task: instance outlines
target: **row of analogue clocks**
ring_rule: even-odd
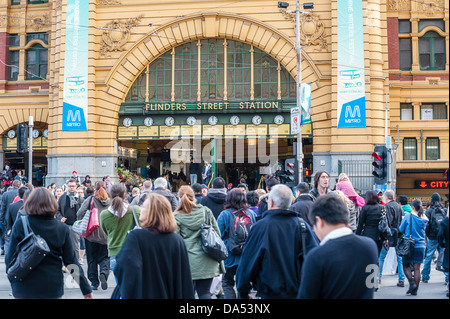
[[[230,124],[235,125],[240,124],[241,120],[239,116],[235,115],[230,117]],[[252,117],[252,122],[254,125],[258,125],[262,123],[262,118],[259,114]],[[276,115],[273,121],[275,124],[280,125],[284,123],[284,117],[281,115]],[[186,121],[187,124],[191,126],[195,125],[197,123],[197,119],[193,116],[189,116]],[[212,125],[216,125],[218,122],[218,117],[213,115],[208,118],[208,124]],[[175,119],[171,116],[165,118],[165,125],[170,126],[174,125]],[[154,121],[151,117],[146,117],[144,121],[144,125],[149,127],[153,125]],[[123,126],[128,127],[132,126],[132,119],[128,117],[123,119]]]
[[[41,132],[39,130],[35,129],[34,128],[32,132],[33,138],[38,138],[41,134]],[[8,138],[12,138],[11,139],[16,137],[16,131],[14,130],[9,130],[7,134]],[[48,129],[45,129],[42,134],[45,138],[48,138]]]

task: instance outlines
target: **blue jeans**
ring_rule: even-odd
[[[197,174],[190,174],[190,176],[191,186],[196,183],[197,183],[197,176],[198,178]]]
[[[440,247],[439,248],[439,244],[437,240],[428,240],[427,247],[425,255],[425,259],[423,269],[421,273],[422,279],[423,280],[430,280],[431,262],[433,258],[435,251],[441,252],[444,249]],[[448,272],[444,272],[445,277],[445,281],[448,282]]]
[[[383,265],[388,251],[383,245],[379,258],[379,278],[381,281],[382,275]],[[405,275],[403,270],[402,259],[402,258],[397,255],[398,271],[398,281],[404,281],[405,279]]]
[[[116,276],[114,274],[114,270],[116,266],[116,256],[110,256],[110,268],[113,273],[116,283],[116,284],[118,283],[117,280]]]

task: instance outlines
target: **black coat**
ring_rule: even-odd
[[[448,271],[449,265],[449,217],[447,216],[440,224],[440,229],[437,238],[438,242],[441,247],[445,248],[444,255],[443,267]]]
[[[194,299],[193,287],[190,267],[187,250],[183,238],[177,234],[173,233],[160,233],[153,229],[137,229],[129,233],[120,250],[116,257],[116,267],[114,271],[118,284],[113,295],[115,297],[119,296],[123,299]]]
[[[380,234],[378,230],[378,225],[380,221],[381,215],[381,208],[382,208],[380,204],[366,204],[361,210],[359,218],[358,225],[356,232],[357,235],[362,235],[371,238],[376,241],[380,241]]]
[[[60,298],[64,292],[64,279],[62,269],[63,264],[67,267],[79,271],[79,283],[83,296],[92,292],[90,285],[85,276],[82,268],[79,263],[72,246],[69,227],[60,221],[52,217],[37,216],[33,215],[28,217],[30,227],[36,235],[40,235],[47,243],[51,251],[35,269],[25,278],[23,282],[15,282],[11,283],[12,291],[15,298]],[[13,257],[17,245],[24,237],[24,233],[22,221],[19,217],[14,224],[10,239],[10,246],[5,257],[5,264],[9,265]]]
[[[227,194],[220,192],[211,192],[211,190],[210,190],[207,195],[207,196],[203,197],[200,203],[202,205],[208,207],[212,212],[217,221],[217,219],[220,214],[224,209],[224,205],[226,198]]]
[[[301,194],[295,201],[293,205],[289,208],[289,210],[297,212],[300,216],[302,218],[311,226],[313,221],[311,219],[310,221],[309,213],[313,204],[314,200],[314,198],[309,194]]]

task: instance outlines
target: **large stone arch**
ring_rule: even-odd
[[[252,45],[269,54],[283,65],[295,79],[297,72],[296,68],[297,64],[295,42],[285,34],[272,26],[256,19],[232,13],[213,12],[188,15],[170,21],[153,30],[138,41],[115,63],[105,80],[105,92],[108,96],[108,101],[113,104],[115,114],[117,115],[121,104],[135,79],[148,65],[161,55],[175,47],[188,42],[209,38],[223,38],[240,41]],[[311,82],[321,80],[323,76],[308,54],[302,50],[302,78]]]

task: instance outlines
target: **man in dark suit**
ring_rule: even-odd
[[[25,192],[29,190],[28,187],[23,186],[18,189],[18,195],[20,199],[19,200],[15,202],[10,204],[6,213],[5,220],[5,250],[7,254],[7,252],[9,245],[9,238],[12,228],[17,216],[18,211],[22,208],[24,204],[23,199]]]
[[[297,298],[304,299],[373,299],[374,291],[378,284],[378,251],[375,243],[371,238],[355,235],[348,226],[348,213],[345,203],[337,197],[330,195],[324,195],[317,198],[312,207],[310,214],[313,221],[313,229],[320,241],[320,245],[307,253],[302,270],[299,292]]]
[[[211,165],[206,161],[203,163],[205,163],[202,169],[202,183],[209,186],[210,185],[208,185],[212,175]]]
[[[309,185],[305,182],[301,182],[295,187],[296,197],[297,197],[293,205],[288,209],[299,213],[300,217],[304,219],[311,227],[313,222],[309,220],[309,212],[313,204],[314,200],[313,196],[309,193],[310,189]]]
[[[5,238],[5,230],[4,232],[6,226],[5,221],[6,215],[8,208],[18,194],[18,189],[22,186],[22,182],[19,180],[14,180],[12,183],[12,189],[9,190],[4,193],[1,198],[0,215],[0,221],[2,225],[2,227],[0,227],[0,237],[1,255],[5,254],[4,248]]]

